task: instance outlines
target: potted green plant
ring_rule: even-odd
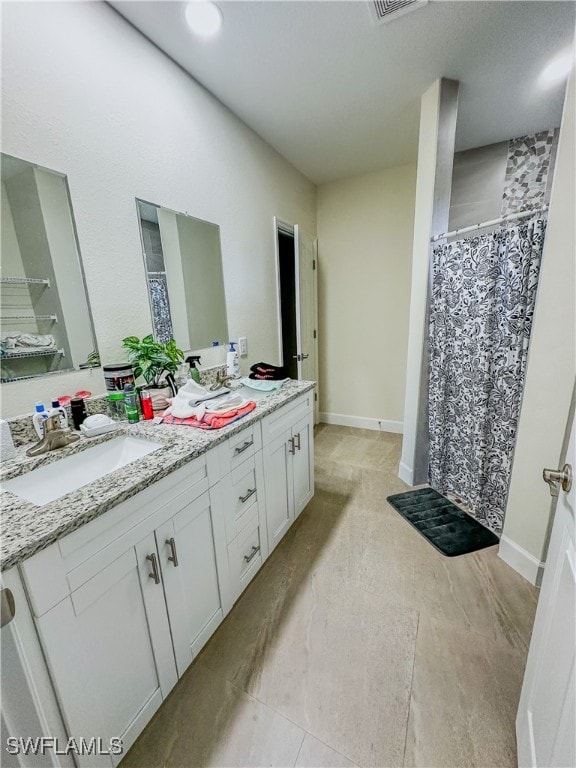
[[[142,376],[146,382],[146,388],[152,391],[152,402],[154,410],[161,410],[169,406],[166,398],[175,394],[174,375],[178,367],[184,361],[184,352],[177,347],[173,338],[165,344],[155,341],[151,334],[141,339],[135,336],[130,336],[123,339],[123,346],[127,349],[129,362],[133,365],[135,378]]]

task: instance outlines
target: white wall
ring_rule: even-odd
[[[279,357],[272,216],[298,223],[315,234],[315,187],[223,106],[103,3],[8,3],[3,6],[3,152],[67,174],[102,362],[124,360],[120,339],[129,333],[141,336],[152,331],[135,201],[137,197],[220,224],[230,336],[248,336],[250,354],[242,363]],[[33,402],[55,391],[59,394],[86,387],[95,393],[103,391],[102,373],[97,370],[2,386],[2,416],[30,411]]]
[[[526,379],[508,500],[499,555],[534,583],[538,583],[542,574],[541,562],[545,560],[548,530],[551,521],[552,503],[548,487],[542,480],[542,468],[558,468],[562,463],[561,453],[576,371],[576,319],[575,296],[576,274],[576,237],[574,219],[576,200],[574,170],[576,166],[575,138],[576,134],[575,117],[576,110],[575,79],[573,73],[568,88],[560,134],[540,276],[526,374]]]
[[[395,431],[402,430],[410,292],[410,279],[416,169],[412,164],[324,185],[318,188],[317,207],[319,251],[320,404],[321,420],[354,426]]]

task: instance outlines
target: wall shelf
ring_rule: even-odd
[[[6,316],[1,318],[1,323],[5,323],[11,321],[26,321],[30,322],[43,321],[49,321],[54,323],[58,323],[58,318],[56,314],[52,315],[20,315]]]
[[[49,279],[45,278],[35,278],[13,277],[0,277],[0,284],[19,285],[24,285],[37,284],[46,285],[49,289],[50,283]]]
[[[35,357],[54,355],[64,355],[65,353],[63,349],[52,349],[42,348],[40,349],[35,349],[28,351],[5,351],[5,354],[0,359],[0,363],[8,360]]]

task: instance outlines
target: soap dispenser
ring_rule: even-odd
[[[227,375],[235,378],[239,376],[240,372],[240,367],[238,353],[236,349],[236,342],[230,341],[230,348],[227,354]]]

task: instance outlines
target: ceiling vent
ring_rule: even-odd
[[[404,14],[425,6],[429,0],[370,0],[369,4],[374,22],[377,24],[387,23],[396,19]]]

